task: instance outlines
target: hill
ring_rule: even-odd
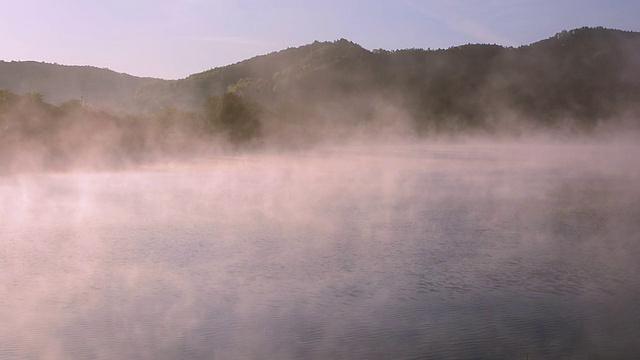
[[[550,38],[520,48],[507,48],[495,45],[473,44],[437,50],[410,49],[395,51],[376,50],[370,51],[344,39],[332,42],[319,42],[254,58],[235,64],[203,72],[178,81],[147,84],[137,93],[137,104],[146,107],[168,104],[187,109],[200,109],[209,97],[229,91],[239,93],[272,111],[285,106],[304,107],[306,113],[318,113],[318,108],[339,110],[349,113],[347,117],[373,117],[381,104],[403,110],[421,130],[485,126],[494,119],[513,113],[528,119],[537,126],[556,126],[571,120],[587,127],[629,111],[637,112],[640,92],[640,33],[598,28],[582,28],[561,32]]]
[[[160,82],[164,80],[137,77],[108,70],[89,66],[70,66],[30,61],[0,61],[0,88],[19,94],[32,93],[40,93],[47,102],[57,104],[73,99],[82,100],[91,106],[120,111],[136,111],[135,96],[139,89],[145,85]]]
[[[598,28],[582,28],[563,32],[529,45],[513,48],[487,44],[472,44],[437,50],[409,49],[395,51],[369,50],[345,39],[329,42],[318,42],[261,56],[171,81],[136,77],[88,66],[67,66],[29,62],[0,62],[0,101],[0,174],[24,171],[117,168],[174,156],[184,158],[212,152],[273,146],[279,148],[302,148],[322,142],[393,136],[403,137],[436,134],[484,133],[529,134],[538,130],[555,132],[592,133],[607,127],[628,130],[630,125],[637,131],[640,121],[640,33]]]
[[[209,99],[230,92],[240,95],[259,109],[266,129],[294,123],[297,127],[345,125],[358,126],[386,116],[407,119],[418,132],[502,127],[506,117],[516,117],[535,127],[577,126],[589,128],[626,114],[640,115],[640,33],[600,28],[582,28],[563,32],[532,44],[515,48],[484,44],[471,44],[436,50],[408,49],[395,51],[369,50],[345,39],[329,42],[319,42],[255,57],[238,63],[192,75],[184,79],[172,81],[140,78],[91,67],[74,67],[28,62],[0,62],[0,87],[16,93],[40,92],[47,101],[55,103],[82,97],[89,104],[112,111],[155,112],[164,108],[202,112]]]

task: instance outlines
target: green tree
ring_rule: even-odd
[[[234,143],[244,143],[259,138],[262,130],[259,118],[259,107],[255,104],[248,101],[240,95],[232,92],[228,92],[218,96],[213,96],[208,99],[205,105],[205,120],[207,128],[213,133],[221,133]]]

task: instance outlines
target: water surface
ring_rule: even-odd
[[[119,359],[456,358],[628,358],[640,355],[640,169],[637,146],[546,144],[464,144],[333,148],[318,152],[282,155],[268,154],[202,159],[185,164],[164,164],[126,172],[23,174],[0,178],[0,359]]]

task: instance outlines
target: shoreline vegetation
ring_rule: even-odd
[[[472,44],[436,50],[410,49],[390,51],[380,49],[369,51],[345,39],[329,42],[318,42],[265,55],[177,80],[140,78],[103,69],[24,62],[0,62],[0,106],[0,173],[31,171],[63,171],[76,168],[99,169],[116,169],[165,158],[189,157],[195,154],[243,151],[307,149],[319,144],[339,144],[351,141],[432,139],[444,136],[523,137],[544,133],[566,136],[581,135],[592,136],[613,131],[637,132],[640,122],[640,33],[600,28],[582,28],[559,33],[548,39],[516,48],[482,44]]]

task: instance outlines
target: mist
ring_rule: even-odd
[[[0,354],[7,358],[274,358],[469,357],[483,356],[500,358],[581,356],[616,357],[640,353],[635,337],[640,330],[634,318],[640,296],[635,285],[640,278],[638,236],[640,161],[636,141],[554,140],[502,140],[466,137],[429,142],[409,141],[381,144],[332,144],[308,150],[237,153],[179,161],[156,162],[119,170],[24,173],[3,176],[0,180],[2,250]]]
[[[56,86],[13,74],[0,82],[0,116],[0,358],[192,359],[315,358],[629,358],[640,355],[638,313],[640,270],[640,170],[637,33],[598,28],[580,28],[518,49],[489,45],[468,45],[442,50],[369,51],[345,39],[292,48],[173,81],[137,78],[101,70],[94,89],[83,84],[94,69],[27,64],[29,69],[50,70]],[[17,74],[24,64],[10,64]]]

